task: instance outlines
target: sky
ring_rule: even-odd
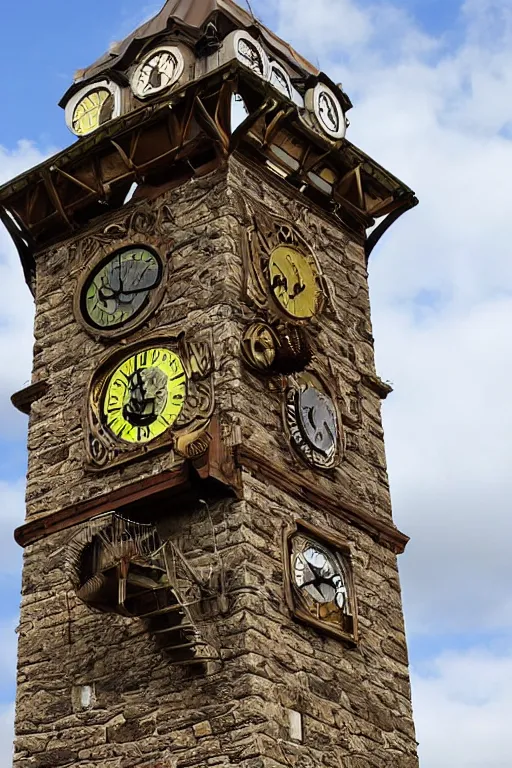
[[[512,259],[510,255],[508,171],[512,168],[512,0],[251,0],[255,14],[314,61],[348,92],[354,103],[348,137],[417,192],[421,205],[396,223],[371,256],[371,295],[379,374],[396,388],[383,408],[395,521],[412,539],[400,562],[411,662],[414,706],[422,768],[510,768],[512,761],[512,559],[509,553],[512,530],[512,464],[511,347],[508,331],[512,325]],[[137,0],[91,0],[85,3],[28,0],[3,7],[0,34],[3,116],[0,126],[0,183],[72,142],[57,103],[71,82],[74,71],[88,64],[161,5]],[[11,409],[9,395],[30,381],[32,305],[16,255],[5,232],[0,229],[0,357],[10,364],[0,367],[0,540],[2,544],[0,571],[0,768],[10,768],[10,739],[14,697],[15,635],[19,597],[20,553],[12,541],[12,529],[23,521],[26,419]]]

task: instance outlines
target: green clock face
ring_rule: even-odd
[[[81,303],[82,312],[89,325],[102,330],[114,330],[126,324],[142,313],[149,303],[152,293],[162,281],[162,263],[154,251],[145,246],[134,246],[121,249],[104,261],[94,270],[85,284],[82,292]]]

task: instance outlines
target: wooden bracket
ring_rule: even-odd
[[[49,388],[49,383],[45,380],[30,385],[27,387],[15,393],[11,397],[11,401],[14,407],[22,413],[26,415],[30,415],[31,408],[32,404],[42,398],[47,392]]]

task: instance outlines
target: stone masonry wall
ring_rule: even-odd
[[[76,247],[81,237],[38,256],[33,382],[46,379],[50,386],[46,395],[32,406],[29,433],[29,460],[27,490],[27,518],[43,516],[72,504],[171,468],[174,459],[170,452],[147,460],[97,474],[84,468],[85,440],[82,415],[91,376],[107,353],[119,348],[124,343],[93,338],[74,318],[73,301],[80,278],[89,267],[88,251],[78,258]],[[139,203],[105,219],[86,235],[96,235],[106,244],[107,252],[112,251],[130,239],[131,232],[142,230],[157,240],[161,251],[170,251],[170,275],[164,297],[156,311],[142,327],[127,336],[126,343],[134,342],[156,330],[200,332],[211,329],[214,336],[214,355],[217,362],[215,378],[217,408],[224,411],[223,392],[229,393],[233,378],[232,364],[224,354],[226,339],[233,336],[230,320],[230,306],[235,300],[225,279],[228,268],[232,268],[239,238],[239,224],[232,214],[228,198],[226,173],[220,172],[166,194],[152,203]],[[147,221],[137,230],[136,224],[128,225],[135,213]],[[157,231],[150,216],[153,211],[161,213]]]

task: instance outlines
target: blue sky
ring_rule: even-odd
[[[509,188],[506,170],[512,167],[512,0],[295,0],[251,0],[255,13],[342,84],[354,100],[349,138],[413,187],[420,197],[420,207],[396,224],[371,258],[371,288],[379,373],[396,388],[383,410],[396,522],[413,538],[400,563],[413,672],[414,699],[423,768],[508,768],[512,751],[512,678],[511,515],[512,415],[509,392],[512,369],[509,332],[512,322],[512,261],[509,254]],[[0,30],[3,120],[0,124],[0,181],[5,180],[73,141],[57,103],[70,84],[75,70],[87,65],[159,7],[159,3],[130,0],[91,0],[86,4],[32,0],[4,5]],[[0,281],[5,299],[0,307],[0,353],[13,362],[0,372],[0,533],[3,543],[0,571],[0,738],[9,731],[14,687],[13,641],[19,590],[20,553],[9,543],[12,529],[21,522],[27,420],[12,411],[7,397],[30,378],[31,304],[13,249],[0,231]],[[0,768],[9,766],[8,754],[0,749]]]

